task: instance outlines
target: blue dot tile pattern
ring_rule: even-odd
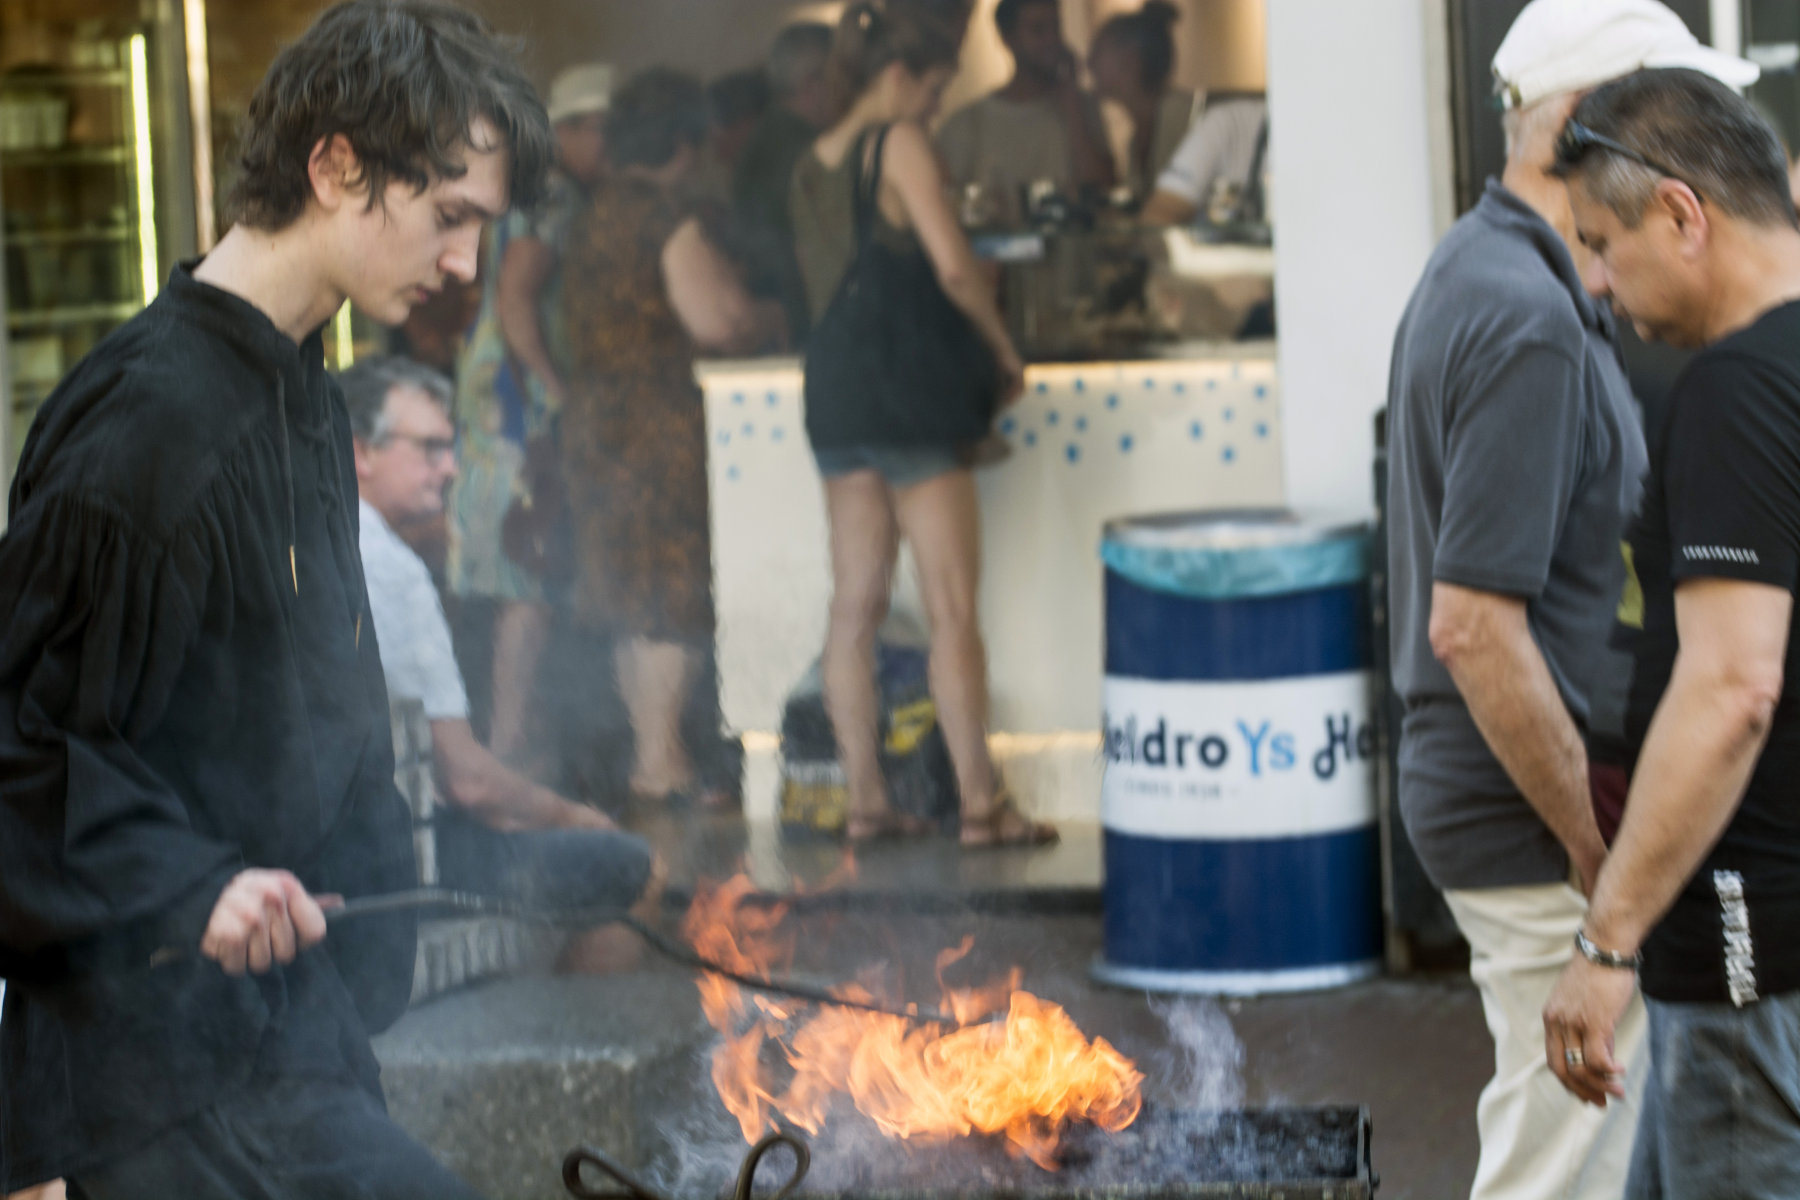
[[[1272,454],[1280,435],[1276,385],[1269,367],[1255,363],[1166,363],[1108,364],[1033,370],[1024,402],[997,415],[993,428],[1022,455],[1042,447],[1056,458],[1032,460],[1040,471],[1054,463],[1079,473],[1080,487],[1109,486],[1109,479],[1134,479],[1133,472],[1179,471],[1183,445],[1209,456],[1214,471],[1229,467],[1227,478],[1261,482],[1265,472],[1279,468]],[[772,377],[727,383],[710,394],[715,477],[721,485],[766,487],[768,480],[803,469],[797,456],[805,451],[798,381]]]

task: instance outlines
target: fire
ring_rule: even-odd
[[[885,1133],[896,1138],[928,1140],[1003,1133],[1010,1149],[1053,1171],[1061,1133],[1070,1122],[1085,1121],[1114,1132],[1128,1127],[1140,1112],[1142,1078],[1133,1063],[1100,1037],[1090,1042],[1062,1008],[1020,989],[1022,970],[982,988],[951,988],[942,980],[945,968],[968,953],[972,939],[937,956],[942,1011],[955,1017],[959,1027],[831,1006],[809,1006],[752,996],[719,975],[703,975],[699,981],[703,1011],[724,1039],[713,1056],[712,1077],[722,1099],[750,1142],[775,1128],[777,1116],[816,1136],[834,1099],[844,1094]],[[684,931],[699,953],[741,974],[764,975],[792,959],[793,939],[782,932],[783,907],[744,905],[753,885],[741,875],[725,884],[699,890],[684,922]],[[763,1061],[768,1043],[777,1045],[793,1076],[779,1089]],[[873,1002],[878,998],[860,984],[833,989],[838,997]]]

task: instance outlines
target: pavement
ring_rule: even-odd
[[[1460,972],[1384,978],[1328,991],[1237,999],[1160,997],[1098,985],[1088,971],[1101,948],[1099,831],[1067,823],[1061,844],[1045,849],[967,853],[947,837],[881,844],[857,851],[849,876],[840,844],[785,840],[773,825],[690,813],[641,823],[671,863],[669,927],[696,883],[746,870],[761,891],[790,897],[796,952],[790,971],[812,983],[875,976],[910,999],[933,1002],[934,953],[973,936],[975,949],[957,968],[970,981],[1020,965],[1025,990],[1064,1006],[1087,1035],[1105,1038],[1144,1070],[1147,1103],[1186,1108],[1365,1106],[1371,1117],[1373,1163],[1384,1200],[1466,1196],[1476,1162],[1475,1104],[1493,1062],[1477,993]],[[636,969],[603,976],[530,975],[488,982],[421,1004],[376,1042],[395,1117],[495,1200],[565,1197],[558,1174],[562,1155],[580,1142],[599,1146],[683,1196],[716,1193],[745,1147],[707,1077],[713,1034],[701,1017],[691,974],[647,952]],[[815,1141],[815,1161],[856,1152],[868,1122],[852,1114]]]

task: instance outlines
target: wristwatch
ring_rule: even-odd
[[[1635,953],[1628,955],[1600,948],[1587,937],[1584,929],[1578,927],[1574,936],[1575,945],[1579,953],[1589,962],[1602,967],[1635,971],[1641,966],[1641,954]]]

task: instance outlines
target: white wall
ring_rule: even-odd
[[[1286,487],[1291,506],[1372,512],[1373,413],[1384,404],[1389,352],[1399,316],[1433,244],[1432,149],[1428,108],[1445,98],[1428,94],[1425,9],[1420,0],[1274,0],[1268,6],[1269,82],[1280,372],[1284,407]]]

